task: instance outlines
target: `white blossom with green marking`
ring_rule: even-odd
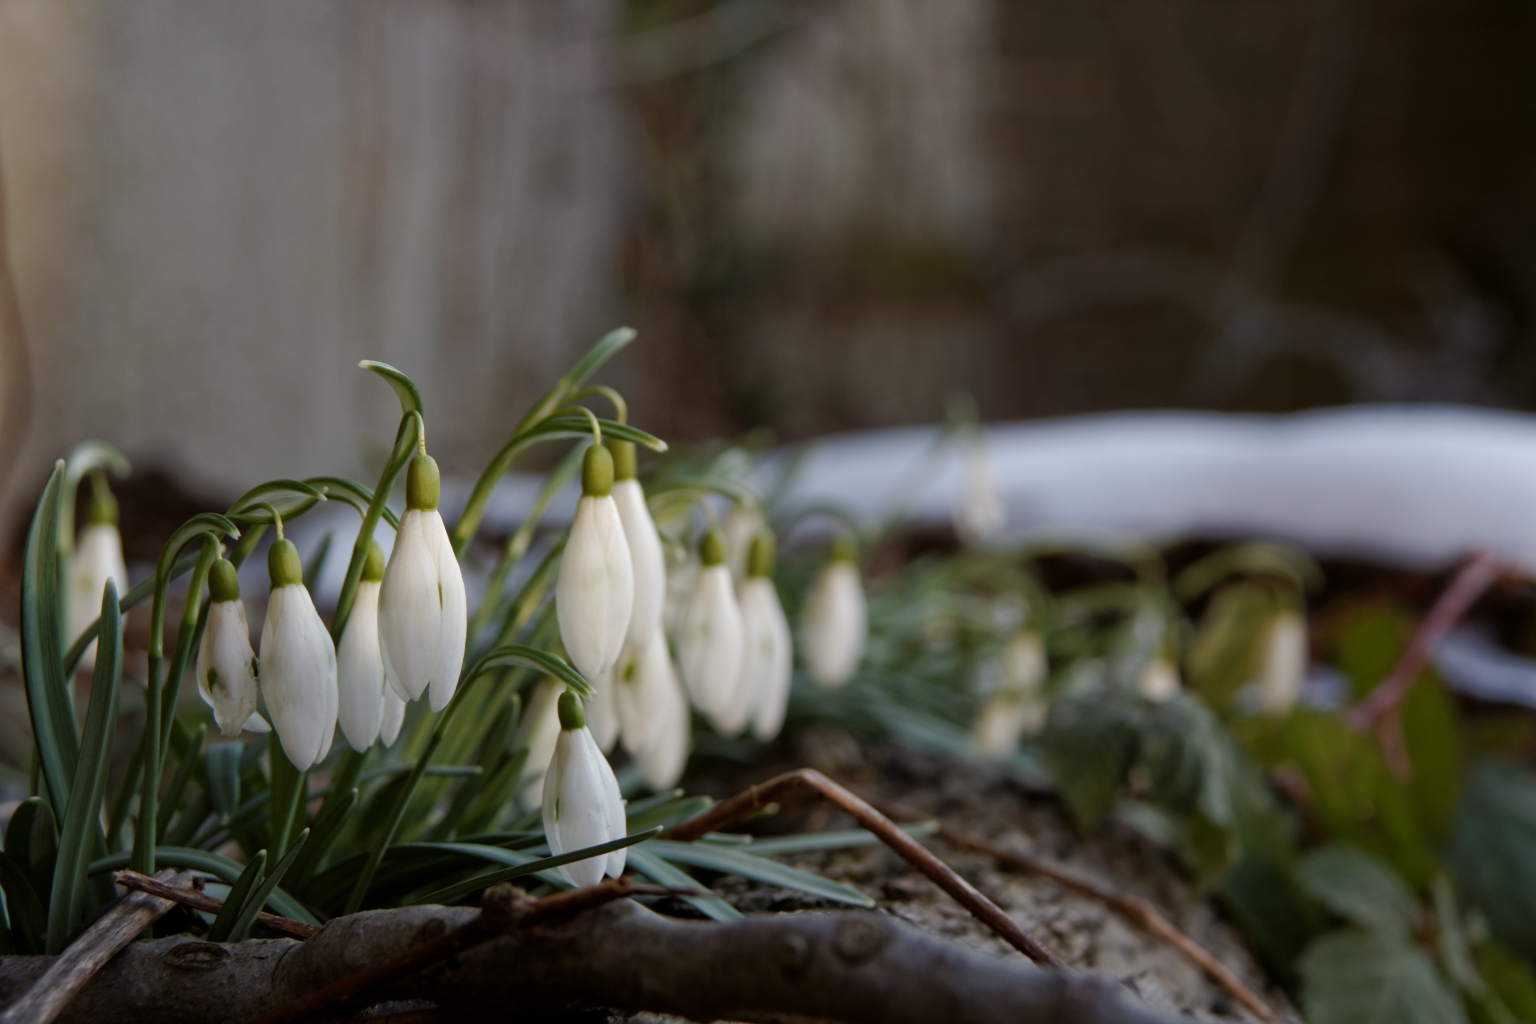
[[[556,855],[623,838],[626,825],[624,806],[614,773],[587,728],[580,698],[568,690],[560,695],[557,713],[561,729],[544,783],[542,805],[543,826],[551,853]],[[622,849],[559,867],[561,874],[575,886],[596,885],[606,875],[617,878],[623,873],[626,852]]]
[[[251,645],[245,608],[240,598],[237,570],[227,559],[219,558],[211,566],[209,576],[210,603],[207,620],[194,670],[199,694],[213,711],[216,724],[225,737],[237,737],[256,714],[259,693],[256,669],[256,657]]]

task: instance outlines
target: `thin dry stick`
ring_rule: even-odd
[[[1398,662],[1389,674],[1349,716],[1350,725],[1360,731],[1375,730],[1389,766],[1398,778],[1406,779],[1411,773],[1397,716],[1400,704],[1446,633],[1462,618],[1487,588],[1510,570],[1485,552],[1479,552],[1460,571],[1439,597],[1416,629]]]
[[[1149,902],[1141,898],[1124,894],[1053,863],[1004,848],[981,837],[941,823],[938,834],[953,847],[975,850],[1011,868],[1048,877],[1066,888],[1098,900],[1118,910],[1150,932],[1170,943],[1205,972],[1235,999],[1261,1020],[1272,1021],[1278,1018],[1258,995],[1253,992],[1207,950],[1177,928]]]
[[[563,918],[631,895],[651,893],[654,887],[634,886],[611,878],[596,886],[572,890],[533,900],[524,890],[505,883],[487,889],[480,914],[461,927],[414,948],[377,967],[354,974],[261,1016],[254,1024],[291,1024],[323,1016],[334,1017],[366,1007],[378,989],[498,936],[515,927],[526,927],[557,918]],[[670,894],[674,890],[656,887],[656,894]]]
[[[203,911],[217,913],[223,908],[225,901],[208,895],[196,889],[176,888],[134,871],[125,869],[114,872],[114,880],[124,887],[151,894]],[[307,939],[320,930],[316,926],[263,911],[258,914],[258,922],[272,930],[301,939]]]
[[[24,995],[0,1014],[0,1024],[47,1024],[59,1015],[74,995],[118,952],[175,905],[172,901],[147,893],[135,892],[126,896],[111,907],[62,952]],[[168,868],[156,874],[155,879],[168,885],[187,884],[187,876]]]
[[[730,825],[767,804],[786,789],[804,785],[834,803],[1023,954],[1039,965],[1066,970],[1067,965],[1057,954],[1029,934],[992,901],[860,797],[812,769],[799,769],[752,787],[674,828],[667,837],[677,841],[691,841]]]

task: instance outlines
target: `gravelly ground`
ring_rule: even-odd
[[[823,730],[804,734],[772,764],[757,765],[744,778],[708,780],[720,796],[798,765],[814,767],[852,788],[942,818],[946,823],[987,837],[1004,846],[1047,857],[1149,901],[1284,1014],[1294,1016],[1282,993],[1266,988],[1262,974],[1237,931],[1178,872],[1165,855],[1136,836],[1111,827],[1093,838],[1077,834],[1051,799],[1027,793],[985,768],[944,764],[904,750],[881,746],[864,748],[844,734]],[[1119,979],[1153,1004],[1207,1020],[1252,1020],[1177,950],[1096,901],[1066,890],[1053,881],[1000,869],[991,859],[929,838],[923,842],[1073,966]],[[877,900],[878,908],[924,931],[996,956],[1020,956],[925,878],[881,846],[795,856],[786,861],[856,887]],[[717,891],[744,912],[828,909],[831,904],[733,877],[711,879]],[[780,818],[764,822],[775,831],[853,827],[846,817],[808,799],[788,801]],[[637,1024],[670,1024],[670,1018],[639,1014]]]

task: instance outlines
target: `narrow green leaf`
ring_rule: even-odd
[[[334,538],[334,532],[327,532],[323,538],[308,563],[303,567],[302,580],[304,587],[313,595]]]
[[[361,514],[365,515],[374,498],[374,492],[361,483],[349,478],[334,476],[318,476],[308,478],[303,482],[325,492],[327,498],[340,499],[350,504]],[[398,530],[400,525],[398,517],[386,504],[381,510],[381,516],[393,529]]]
[[[693,818],[713,806],[715,801],[710,797],[702,795],[662,802],[650,807],[637,806],[628,814],[628,827],[633,829],[658,825],[671,827]]]
[[[863,829],[818,832],[761,839],[754,839],[750,846],[752,855],[760,857],[854,848],[880,844],[880,837]],[[923,837],[935,834],[939,827],[937,822],[922,822],[900,826],[902,831],[913,837]]]
[[[411,410],[402,416],[390,458],[386,463],[360,526],[331,624],[331,634],[334,642],[338,642],[344,631],[351,609],[377,523],[382,514],[395,478],[415,451],[424,426],[419,411]]]
[[[181,799],[201,760],[202,747],[207,733],[207,724],[200,724],[192,736],[180,759],[177,770],[158,812],[157,826],[160,837],[164,836],[172,818],[179,806]]]
[[[269,766],[271,790],[268,849],[277,857],[285,854],[296,814],[301,814],[307,796],[307,783],[308,773],[297,770],[284,753],[276,730],[269,734]]]
[[[239,805],[241,788],[241,760],[245,750],[244,744],[237,742],[227,742],[210,745],[203,753],[204,774],[213,808],[222,822],[227,822]]]
[[[118,598],[115,583],[109,579],[104,588],[101,617],[102,623],[83,742],[65,810],[48,911],[47,953],[60,953],[79,920],[84,907],[88,863],[109,772],[112,736],[116,723],[122,668],[121,617],[117,610]]]
[[[5,837],[5,852],[26,874],[34,891],[46,902],[50,891],[58,845],[58,839],[54,816],[44,798],[35,795],[22,802],[14,812],[8,824]]]
[[[288,852],[267,875],[260,887],[246,902],[230,933],[230,941],[237,942],[247,939],[260,912],[281,881],[285,874],[302,850],[310,834],[306,828],[295,837],[292,847]]]
[[[21,586],[21,626],[22,672],[35,745],[50,800],[54,807],[65,807],[80,753],[72,707],[60,656],[61,643],[59,560],[57,556],[64,464],[62,460],[54,465],[36,510],[27,539]]]
[[[243,865],[217,853],[193,848],[165,846],[157,849],[157,859],[163,865],[203,872],[218,878],[227,884],[235,884],[243,870]],[[289,894],[279,888],[273,890],[266,898],[265,905],[279,915],[316,925],[320,923],[307,909]],[[96,875],[128,867],[130,855],[126,852],[121,852],[93,861],[90,865],[90,874]]]
[[[0,888],[4,889],[12,939],[20,952],[37,955],[45,953],[47,924],[42,902],[28,878],[26,869],[8,854],[0,854]]]
[[[674,864],[681,864],[739,876],[768,884],[799,891],[838,903],[871,909],[875,904],[873,899],[852,887],[749,853],[742,849],[711,844],[684,843],[657,839],[648,849],[653,855]]]
[[[518,644],[506,644],[492,649],[479,659],[464,673],[460,686],[464,686],[490,671],[513,665],[526,665],[558,680],[583,696],[590,696],[592,692],[590,685],[577,671],[562,658],[531,646]]]
[[[228,942],[238,919],[252,892],[260,882],[267,858],[267,850],[261,850],[249,861],[244,870],[226,895],[224,905],[219,911],[206,936],[209,942]]]
[[[310,837],[301,856],[295,861],[288,874],[290,888],[300,892],[314,874],[328,850],[340,835],[352,813],[358,797],[358,789],[350,788],[337,802],[327,800],[317,818]]]
[[[520,851],[489,847],[480,847],[485,858],[509,865],[503,868],[480,873],[429,893],[410,901],[411,905],[434,904],[451,904],[476,891],[504,881],[552,870],[560,866],[634,846],[660,834],[660,827],[631,834],[619,839],[559,855],[538,857]],[[432,844],[454,849],[474,849],[470,844]]]
[[[708,889],[689,875],[647,849],[633,849],[627,855],[627,865],[656,884],[674,888],[689,888],[705,890]],[[700,897],[684,896],[683,900],[713,920],[727,922],[741,919],[743,915],[727,902],[715,896]]]
[[[406,374],[387,364],[371,360],[359,361],[359,367],[377,374],[385,380],[397,394],[403,414],[413,412],[419,415],[424,414],[424,407],[418,387]]]

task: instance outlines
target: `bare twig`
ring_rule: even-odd
[[[1054,863],[1002,847],[984,838],[941,823],[938,834],[953,847],[974,850],[1014,869],[1047,877],[1066,888],[1109,905],[1176,948],[1259,1019],[1269,1022],[1278,1019],[1268,1005],[1207,950],[1177,928],[1151,903],[1141,898],[1125,894]]]
[[[1389,768],[1400,779],[1406,780],[1411,774],[1398,718],[1399,706],[1444,636],[1467,612],[1487,588],[1508,572],[1509,568],[1484,552],[1479,552],[1457,574],[1419,624],[1399,660],[1387,677],[1348,716],[1349,724],[1358,731],[1374,730]]]
[[[114,880],[124,887],[151,894],[203,911],[216,913],[223,908],[225,901],[208,895],[197,889],[178,888],[131,870],[124,869],[114,873]],[[301,939],[307,939],[320,930],[316,926],[263,911],[258,914],[258,922],[269,929]]]
[[[567,891],[536,900],[521,889],[506,883],[487,889],[480,913],[463,926],[407,951],[379,966],[350,975],[260,1017],[254,1024],[293,1024],[322,1016],[335,1016],[367,1006],[378,989],[498,936],[515,927],[524,927],[572,915],[636,893],[638,889],[618,880],[606,880],[600,885]]]
[[[804,785],[834,803],[1003,938],[1037,964],[1064,970],[1067,965],[1056,953],[1030,935],[992,901],[860,797],[813,769],[799,769],[754,786],[674,828],[667,837],[679,841],[692,841],[735,822],[767,804],[785,790]]]
[[[100,969],[141,932],[175,905],[172,901],[147,893],[137,892],[128,895],[112,906],[59,955],[44,974],[34,982],[22,997],[8,1006],[0,1018],[0,1024],[46,1024],[59,1016],[71,999]],[[166,885],[187,884],[185,875],[167,867],[154,877]]]

